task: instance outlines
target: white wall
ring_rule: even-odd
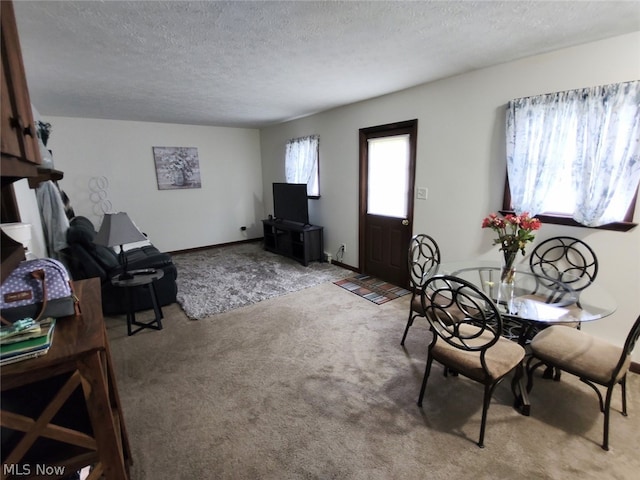
[[[428,199],[415,201],[414,233],[425,232],[434,236],[441,246],[444,262],[481,257],[498,260],[497,248],[492,246],[493,232],[480,229],[482,218],[501,207],[506,167],[504,140],[504,112],[507,101],[514,98],[564,90],[640,79],[640,32],[483,69],[261,130],[261,145],[266,213],[272,211],[271,182],[284,180],[283,152],[286,139],[313,134],[320,134],[320,173],[321,199],[310,201],[310,222],[325,226],[325,250],[335,255],[340,243],[348,245],[343,263],[358,267],[358,132],[359,128],[418,118],[418,134],[416,187],[428,187]],[[596,251],[600,262],[599,282],[614,295],[619,306],[617,312],[605,320],[586,325],[584,329],[621,345],[629,328],[640,312],[640,227],[625,233],[544,224],[538,235],[539,240],[561,234],[585,239]],[[636,207],[635,222],[640,222],[640,204]],[[640,347],[634,356],[640,360]]]
[[[480,257],[497,259],[497,250],[492,245],[492,232],[480,230],[481,219],[501,206],[505,172],[504,131],[504,107],[510,99],[528,95],[640,79],[640,32],[480,70],[261,130],[53,117],[42,116],[54,126],[50,143],[56,167],[66,173],[60,185],[70,196],[77,214],[86,215],[99,225],[99,216],[94,213],[88,183],[93,176],[105,176],[111,181],[107,193],[115,211],[126,211],[161,250],[170,251],[261,237],[260,219],[272,212],[271,182],[284,180],[284,147],[287,139],[310,134],[320,134],[321,199],[310,201],[310,222],[325,226],[325,250],[335,255],[340,242],[348,245],[344,262],[358,267],[358,128],[417,118],[419,122],[416,186],[429,188],[428,200],[415,200],[414,232],[429,232],[439,240],[445,261]],[[640,228],[624,233],[543,224],[538,240],[561,234],[584,238],[597,252],[601,266],[598,281],[614,295],[620,308],[605,320],[586,325],[585,330],[620,344],[640,309]],[[202,189],[157,191],[151,146],[189,146],[198,148],[202,179]],[[32,202],[19,200],[24,222],[36,216],[22,210]],[[635,222],[640,222],[640,203],[636,208]],[[244,224],[250,229],[244,233],[239,228]],[[633,358],[640,362],[640,351]]]
[[[47,256],[47,250],[41,223],[41,219],[35,194],[35,191],[30,188],[27,179],[22,179],[13,183],[21,221],[23,223],[31,224],[31,234],[32,236],[29,251],[34,257],[41,258]]]
[[[87,216],[98,228],[103,215],[88,184],[93,177],[107,177],[109,184],[104,193],[116,212],[125,211],[160,251],[172,251],[262,237],[261,220],[265,214],[263,206],[262,176],[258,130],[155,123],[57,117],[42,115],[53,127],[48,147],[53,151],[55,168],[64,172],[64,179],[58,183],[69,196],[76,214]],[[158,190],[152,150],[153,146],[198,147],[202,189]],[[241,231],[240,226],[247,226],[247,231]]]

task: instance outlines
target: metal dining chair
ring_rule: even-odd
[[[484,385],[484,398],[481,425],[478,446],[483,448],[487,413],[493,393],[496,387],[506,376],[520,365],[524,358],[525,350],[522,346],[501,336],[502,328],[502,318],[494,302],[473,284],[454,276],[446,275],[431,276],[421,291],[421,301],[424,313],[430,325],[433,336],[428,348],[426,366],[417,406],[422,407],[424,395],[432,364],[434,360],[458,374]]]
[[[530,343],[532,355],[527,362],[527,391],[530,392],[533,386],[534,371],[541,365],[548,365],[576,376],[582,381],[594,389],[598,396],[601,411],[605,415],[602,449],[609,450],[609,426],[611,399],[615,386],[620,384],[622,391],[622,415],[627,416],[626,387],[626,376],[631,363],[631,354],[640,336],[640,316],[638,316],[629,333],[623,347],[613,345],[580,330],[558,326],[552,326],[539,332]],[[606,395],[604,399],[597,385],[606,387]]]
[[[596,279],[598,272],[598,262],[596,254],[590,246],[583,241],[573,237],[563,236],[558,236],[547,239],[536,246],[529,258],[530,269],[534,273],[541,276],[546,276],[569,285],[574,291],[580,291],[586,288]]]
[[[566,236],[557,236],[548,239],[537,245],[529,257],[529,262],[531,271],[541,277],[546,276],[564,283],[575,291],[579,292],[585,289],[596,279],[598,272],[598,262],[596,254],[587,243],[577,238]],[[547,368],[544,377],[560,380],[560,371]],[[581,329],[580,322],[564,325],[566,326]],[[532,330],[535,336],[543,327]]]
[[[411,238],[408,250],[408,263],[411,289],[412,293],[409,310],[409,316],[400,345],[404,345],[407,334],[416,317],[424,317],[420,296],[422,288],[428,279],[436,272],[437,268],[441,261],[440,250],[435,240],[427,234],[417,234]]]

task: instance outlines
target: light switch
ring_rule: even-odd
[[[422,200],[426,200],[427,198],[428,193],[428,189],[425,187],[421,187],[416,189],[416,198]]]

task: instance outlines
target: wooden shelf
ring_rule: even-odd
[[[57,170],[38,167],[37,170],[37,175],[28,179],[29,185],[31,189],[38,188],[39,184],[45,181],[52,180],[56,181],[62,179],[64,175],[62,171]]]
[[[23,178],[28,178],[38,176],[37,165],[25,162],[19,158],[3,155],[2,155],[1,166],[2,186],[5,186]]]
[[[1,280],[3,283],[6,278],[16,267],[21,261],[25,259],[25,250],[22,244],[14,240],[2,231],[0,231],[0,241],[2,246],[1,251]]]

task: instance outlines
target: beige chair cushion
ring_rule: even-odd
[[[416,293],[413,297],[411,302],[411,306],[412,310],[422,316],[425,316],[422,304],[421,294],[420,293]],[[440,297],[440,295],[435,296],[437,297],[439,301],[445,301],[445,299]],[[428,300],[426,304],[429,304]],[[429,294],[432,292],[428,292]]]
[[[412,299],[411,304],[411,308],[414,312],[418,313],[422,316],[424,316],[424,311],[422,307],[421,299],[421,295],[415,295]]]
[[[422,307],[421,295],[417,295],[412,299],[411,306],[412,310],[422,316],[425,316],[425,313]],[[453,318],[460,319],[465,317],[465,314],[456,306],[451,306],[445,310],[450,313]],[[444,304],[449,303],[447,299],[439,295],[436,295],[436,299]],[[445,315],[441,315],[441,319],[446,321],[448,319]],[[426,303],[429,305],[429,302]]]
[[[468,351],[452,346],[439,337],[432,349],[431,353],[435,360],[476,381],[483,383],[487,383],[487,373],[492,382],[503,376],[516,367],[523,360],[525,353],[524,348],[513,341],[500,337],[497,342],[486,351],[485,358],[488,369],[486,374],[483,368],[479,351]],[[479,345],[490,341],[493,335],[485,331],[474,341],[468,343]],[[478,328],[470,325],[462,325],[460,329],[463,334],[470,335],[478,331]]]
[[[616,346],[576,329],[557,325],[543,330],[535,336],[530,345],[534,355],[541,360],[554,365],[561,369],[578,376],[583,377],[604,385],[608,384],[612,379],[614,371],[622,355],[622,348]],[[623,366],[615,379],[616,381],[623,377],[629,368],[632,359],[628,355]]]

